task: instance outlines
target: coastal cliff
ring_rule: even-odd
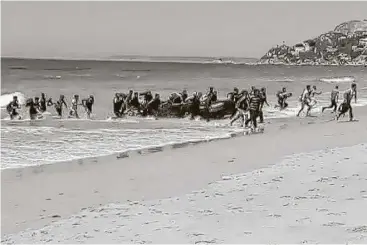
[[[260,64],[276,64],[299,65],[367,65],[367,20],[359,21],[354,19],[353,21],[345,22],[339,25],[332,31],[323,34],[315,38],[306,40],[293,46],[282,45],[278,45],[269,50],[259,61]]]

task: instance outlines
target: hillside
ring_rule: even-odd
[[[261,58],[259,63],[264,64],[280,64],[303,65],[367,65],[367,20],[359,21],[354,19],[353,21],[345,22],[339,25],[332,31],[322,34],[315,38],[306,40],[293,46],[279,45],[271,49]]]

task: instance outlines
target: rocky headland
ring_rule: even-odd
[[[357,20],[349,21],[336,26],[334,30],[323,34],[315,38],[306,40],[293,46],[279,45],[270,49],[259,61],[260,64],[275,64],[298,65],[367,65],[367,19],[361,21]]]

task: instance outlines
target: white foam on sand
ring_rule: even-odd
[[[131,202],[123,204],[111,204],[106,206],[86,208],[78,214],[50,225],[40,230],[29,230],[4,237],[2,242],[9,243],[151,243],[344,243],[367,243],[367,213],[365,209],[367,201],[367,144],[361,144],[355,146],[298,154],[287,157],[282,162],[271,167],[235,176],[222,176],[222,180],[211,184],[206,188],[181,197],[141,202]]]
[[[8,126],[1,128],[2,142],[1,148],[2,160],[1,170],[9,168],[18,168],[30,166],[36,166],[92,157],[105,156],[117,153],[121,153],[129,151],[141,150],[169,145],[192,142],[204,142],[215,139],[232,138],[232,134],[242,132],[242,129],[225,127],[225,125],[221,126],[211,123],[212,124],[202,126],[196,125],[174,128],[144,129],[146,128],[132,129],[103,129],[87,130],[47,127]]]

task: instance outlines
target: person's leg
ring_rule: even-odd
[[[210,108],[208,107],[210,107],[209,103],[206,107],[206,111],[205,115],[206,113],[205,117],[207,122],[211,121],[210,120]]]
[[[322,111],[323,113],[325,109],[329,109],[333,107],[333,101],[330,102],[332,103],[328,106],[322,107]]]
[[[235,117],[236,113],[238,113],[238,109],[235,109],[231,115],[230,118],[231,119]]]
[[[278,99],[278,105],[282,110],[283,106],[283,102],[282,99]]]
[[[337,102],[335,101],[332,102],[333,112],[335,113],[337,110]]]
[[[305,104],[306,103],[302,102],[301,107],[298,113],[297,114],[297,118],[304,109],[305,105]]]
[[[245,120],[245,127],[248,127],[248,125],[252,120],[252,112],[250,109],[249,113],[249,117]]]
[[[349,105],[349,120],[352,121],[353,119],[353,112],[352,107],[353,106]]]
[[[259,111],[260,123],[263,123],[264,121],[263,115],[263,111],[261,110]]]
[[[306,116],[310,116],[310,112],[312,108],[312,106],[308,103],[306,103],[306,105],[308,108],[307,109]]]
[[[240,127],[243,127],[244,125],[245,118],[243,113],[242,115],[241,113],[240,118]]]
[[[342,103],[339,107],[339,112],[336,118],[337,120],[343,115],[347,112],[348,108],[347,109],[347,105],[346,103]]]
[[[256,129],[257,127],[257,117],[259,116],[259,112],[257,111],[252,111],[252,118],[253,128]]]
[[[241,114],[239,110],[238,109],[235,115],[230,122],[231,127],[232,125],[232,124],[240,118]]]

